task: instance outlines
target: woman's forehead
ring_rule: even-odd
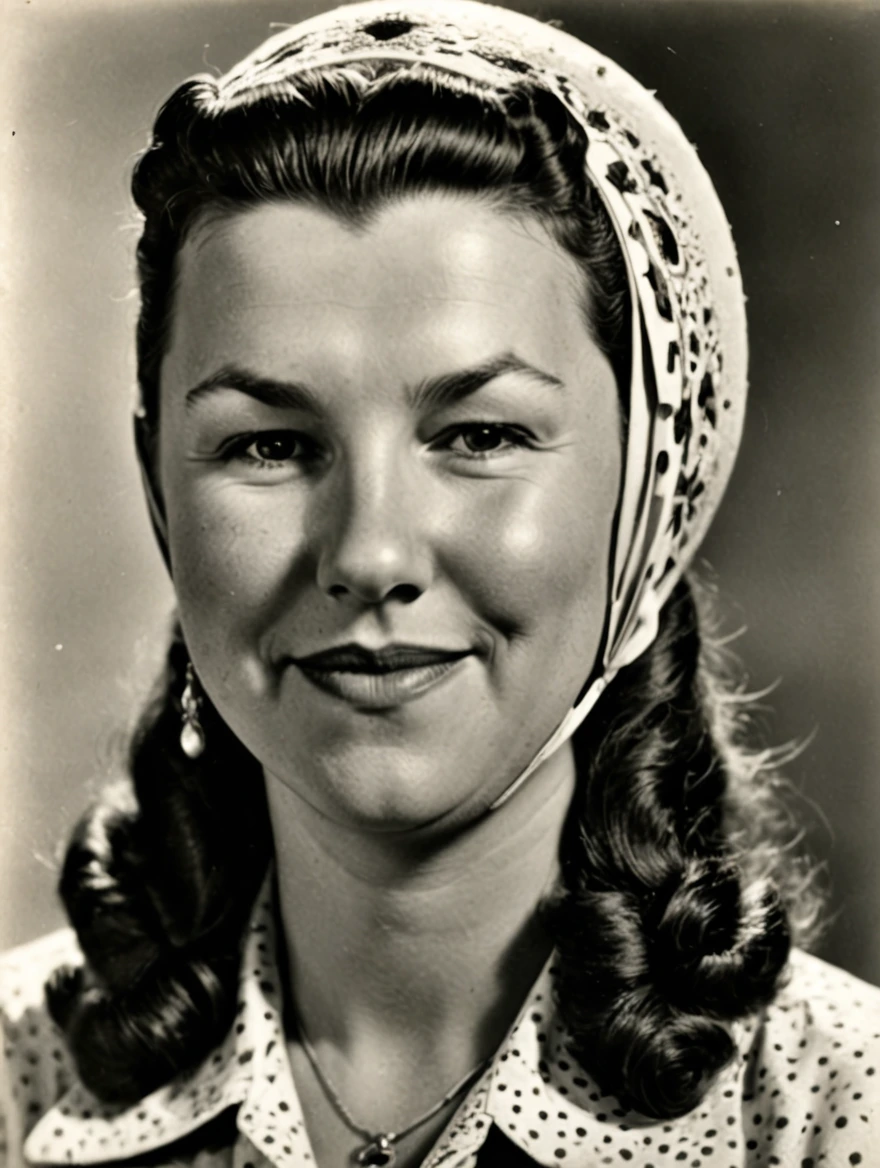
[[[591,355],[605,361],[589,334],[585,316],[586,277],[537,222],[516,219],[476,199],[417,197],[392,203],[364,226],[355,227],[320,209],[301,203],[278,203],[210,220],[191,235],[180,256],[171,341],[165,360],[163,379],[195,381],[206,375],[206,363],[357,362],[377,349],[403,363],[455,357],[474,361],[515,347],[525,359],[552,366],[548,371],[563,377],[566,367]]]

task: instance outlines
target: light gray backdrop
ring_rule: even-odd
[[[562,21],[654,87],[694,141],[716,182],[740,247],[751,322],[753,390],[741,461],[705,553],[727,606],[727,628],[747,627],[737,646],[755,689],[780,681],[756,727],[768,742],[816,736],[788,773],[802,793],[815,853],[830,862],[836,914],[821,952],[847,968],[880,983],[880,698],[880,457],[879,345],[880,231],[880,7],[843,1],[776,3],[771,0],[536,0],[519,8]],[[155,666],[172,598],[147,523],[128,439],[133,393],[133,226],[126,174],[161,99],[182,77],[206,68],[225,68],[266,35],[270,21],[290,22],[331,5],[299,0],[7,0],[3,3],[0,279],[0,475],[3,503],[0,521],[0,750],[0,948],[32,937],[62,921],[53,892],[59,843],[94,788],[120,767],[126,730]]]

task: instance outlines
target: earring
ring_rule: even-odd
[[[182,728],[180,736],[180,745],[183,752],[191,759],[197,759],[205,750],[205,735],[199,719],[199,709],[202,703],[202,699],[197,692],[198,683],[195,674],[193,664],[189,661],[186,671],[186,684],[181,698],[182,714]]]

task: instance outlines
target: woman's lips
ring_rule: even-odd
[[[379,650],[370,650],[358,645],[347,645],[294,660],[301,671],[318,688],[359,708],[378,709],[394,707],[420,696],[447,676],[471,652],[439,650],[410,645],[392,645]]]
[[[400,669],[378,674],[352,671],[313,670],[300,666],[301,670],[310,681],[322,690],[361,708],[378,709],[394,707],[416,698],[432,687],[455,668],[459,661],[447,661],[428,666]]]

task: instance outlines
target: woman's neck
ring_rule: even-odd
[[[497,1047],[550,950],[535,911],[557,876],[560,836],[574,788],[574,765],[570,750],[564,748],[537,771],[518,795],[493,814],[443,840],[413,842],[411,836],[349,830],[329,821],[278,780],[266,779],[276,852],[283,931],[287,940],[292,998],[311,1038],[317,1036],[353,1057],[380,1044],[388,1056],[407,1061],[429,1055],[441,1081],[453,1081],[468,1058],[475,1063]]]

